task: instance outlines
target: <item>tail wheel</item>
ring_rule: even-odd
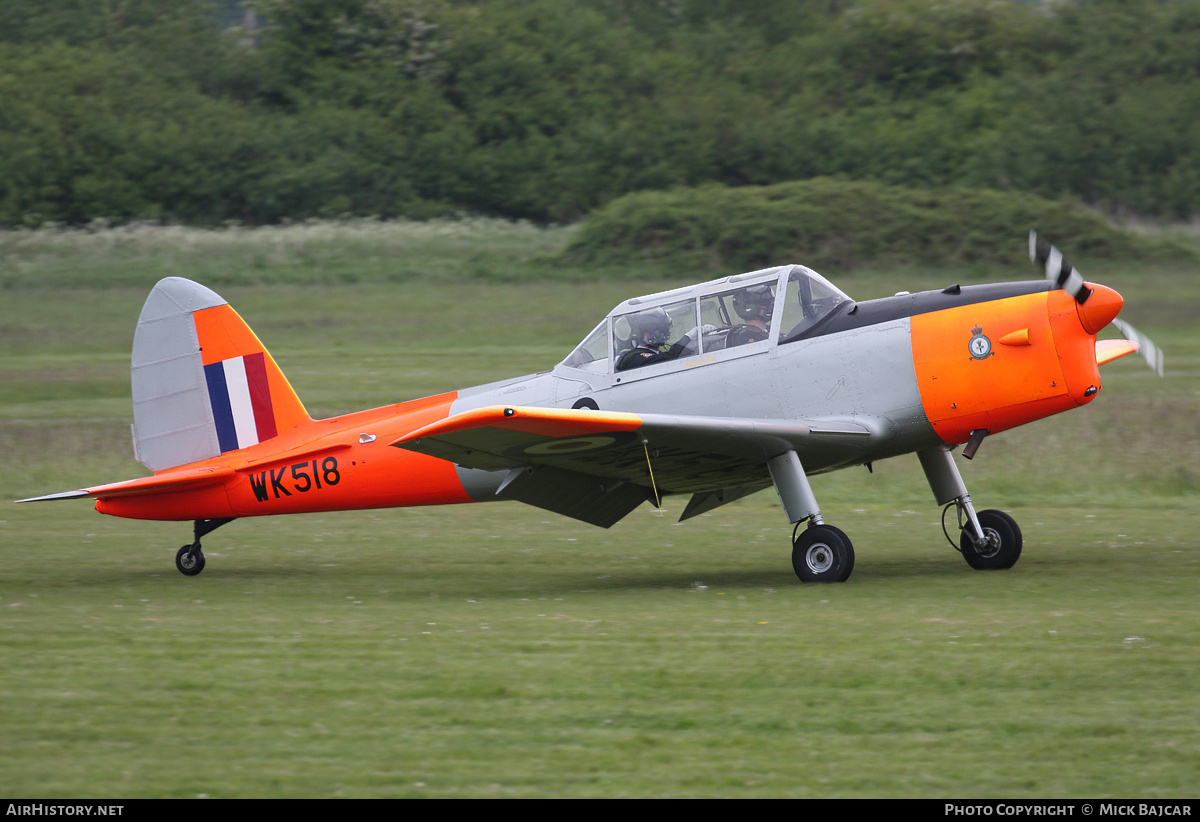
[[[188,544],[181,547],[177,553],[175,559],[177,569],[186,576],[196,576],[205,568],[205,558],[199,545]]]
[[[1020,529],[1014,519],[1006,513],[996,510],[986,510],[976,514],[986,538],[983,543],[977,544],[971,534],[965,528],[961,533],[959,547],[964,558],[971,567],[978,570],[999,570],[1011,568],[1017,561],[1021,554],[1023,540]]]
[[[793,568],[801,582],[844,582],[851,574],[854,564],[854,551],[849,538],[838,528],[824,524],[811,526],[794,539],[792,555]]]

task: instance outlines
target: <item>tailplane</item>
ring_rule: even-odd
[[[133,437],[136,459],[155,472],[207,459],[266,441],[309,419],[306,410],[264,345],[229,304],[212,290],[184,278],[170,277],[158,282],[143,306],[134,337],[131,373],[134,418]]]

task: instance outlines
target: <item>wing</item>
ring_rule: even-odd
[[[463,467],[508,472],[496,495],[519,500],[607,528],[642,502],[669,494],[689,493],[694,496],[682,518],[687,518],[771,485],[767,460],[794,449],[810,473],[855,463],[892,430],[886,421],[860,417],[802,420],[766,420],[495,406],[460,413],[412,432],[390,445],[451,461]]]

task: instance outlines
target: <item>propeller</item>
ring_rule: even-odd
[[[1088,284],[1057,248],[1031,230],[1029,234],[1029,252],[1031,261],[1043,267],[1047,278],[1055,288],[1060,288],[1072,296],[1080,308],[1080,317],[1086,328],[1093,334],[1110,324],[1122,334],[1124,338],[1137,346],[1138,353],[1159,376],[1163,376],[1163,353],[1149,338],[1127,322],[1116,318],[1122,304],[1120,296],[1114,291],[1104,286]]]

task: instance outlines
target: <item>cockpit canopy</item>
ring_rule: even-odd
[[[785,344],[803,338],[806,332],[851,299],[822,277],[804,266],[789,265],[738,275],[632,299],[619,304],[562,362],[563,366],[599,374],[625,370],[631,366],[630,351],[640,355],[639,365],[729,352],[730,357],[762,350],[773,344]]]

